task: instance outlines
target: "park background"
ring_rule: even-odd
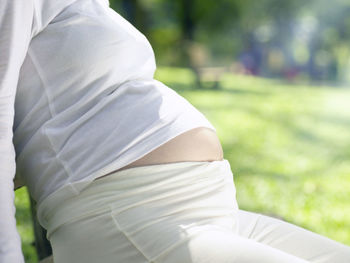
[[[328,1],[324,0],[258,0],[110,0],[110,6],[127,19],[147,37],[154,49],[158,67],[155,77],[182,95],[203,113],[214,125],[224,149],[224,157],[229,160],[234,174],[239,208],[274,216],[350,245],[350,48],[350,2],[343,0]],[[26,262],[37,262],[29,202],[26,187],[16,191],[17,223],[22,240]]]

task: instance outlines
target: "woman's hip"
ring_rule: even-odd
[[[172,248],[190,239],[209,226],[231,232],[237,233],[237,215],[238,209],[235,197],[235,188],[228,160],[210,162],[184,162],[138,167],[120,171],[95,181],[86,189],[76,197],[57,208],[48,222],[48,234],[53,246],[56,262],[69,262],[67,255],[90,254],[89,258],[97,255],[100,263],[103,257],[115,257],[122,258],[127,255],[143,260],[151,261]],[[120,260],[115,262],[146,262],[142,261]]]

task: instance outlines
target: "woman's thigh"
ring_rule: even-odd
[[[250,212],[239,210],[238,214],[239,236],[250,239],[265,245],[296,256],[297,257],[302,258],[310,262],[325,263],[346,263],[350,262],[350,247],[344,245],[320,235],[281,220],[266,216]]]
[[[208,227],[210,229],[204,229],[198,234],[193,236],[184,243],[158,258],[153,262],[162,263],[211,263],[215,262],[220,263],[280,263],[309,263],[307,261],[269,246],[263,244],[237,235],[232,232]]]
[[[209,263],[213,262],[224,263],[270,263],[279,262],[290,263],[323,262],[335,263],[350,262],[350,251],[348,247],[326,238],[301,228],[273,218],[240,210],[238,214],[239,220],[239,233],[234,232],[216,225],[209,224],[186,229],[182,234],[187,237],[181,242],[176,242],[170,247],[151,259],[143,253],[145,248],[138,247],[134,238],[115,225],[115,218],[108,213],[102,215],[84,219],[74,223],[67,224],[52,235],[52,241],[56,263],[97,262],[117,262],[140,263],[146,262],[169,263]],[[161,237],[149,234],[143,238],[153,240]]]
[[[349,247],[301,228],[274,218],[240,210],[238,214],[239,222],[239,233],[211,224],[189,228],[181,234],[187,237],[183,242],[177,242],[172,246],[151,259],[143,254],[143,248],[138,247],[131,236],[127,235],[116,226],[114,217],[107,213],[103,215],[96,216],[67,225],[54,233],[51,240],[53,244],[56,263],[97,262],[117,262],[140,263],[146,262],[169,263],[210,263],[214,262],[223,263],[281,263],[297,263],[318,262],[341,263],[350,262],[350,252]],[[156,239],[160,237],[148,235],[144,238]]]
[[[183,234],[185,237],[182,242],[177,242],[172,246],[164,250],[155,257],[149,257],[148,255],[151,248],[139,247],[134,238],[116,226],[113,216],[107,213],[102,215],[84,219],[78,222],[67,224],[52,234],[52,241],[55,263],[76,263],[80,262],[89,263],[95,262],[108,263],[126,263],[180,263],[255,263],[306,263],[309,262],[274,248],[238,235],[233,232],[215,225],[206,225],[187,229]],[[161,238],[158,236],[147,235],[143,238],[154,239]]]

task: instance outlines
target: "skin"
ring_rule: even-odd
[[[217,135],[213,130],[203,127],[199,127],[186,132],[176,137],[152,151],[140,159],[118,170],[123,170],[128,168],[140,166],[168,163],[186,161],[208,161],[223,160],[223,150]]]
[[[134,167],[150,165],[169,163],[187,161],[210,161],[223,160],[223,150],[217,135],[213,130],[203,127],[199,127],[186,132],[172,139],[166,143],[152,151],[143,157],[117,171]],[[23,183],[17,178],[15,178],[15,189],[22,187]],[[99,178],[107,176],[112,173],[117,172],[115,171]]]

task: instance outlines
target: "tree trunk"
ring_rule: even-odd
[[[196,65],[192,59],[191,48],[194,41],[195,29],[195,25],[196,25],[194,16],[195,8],[195,0],[179,0],[179,16],[180,24],[182,35],[182,49],[181,47],[182,52],[181,59],[185,62],[183,63],[192,70],[195,75],[197,88],[202,88],[201,78],[200,77],[198,65]]]
[[[147,15],[145,11],[138,0],[122,0],[122,10],[123,8],[125,14],[125,18],[139,30],[144,34],[147,35],[148,31],[148,28]]]
[[[195,26],[194,16],[195,6],[194,0],[180,0],[180,20],[182,33],[184,40],[191,41],[193,41],[194,38]]]

